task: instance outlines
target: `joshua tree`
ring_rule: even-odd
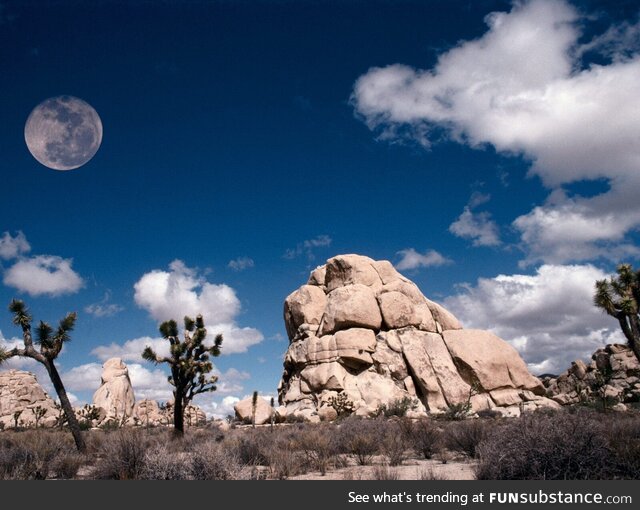
[[[271,431],[273,431],[275,419],[275,404],[274,397],[271,397],[270,402],[271,412],[270,419],[270,423]]]
[[[618,277],[596,281],[595,286],[594,304],[613,317],[617,319],[629,345],[640,361],[640,318],[639,314],[640,296],[640,271],[634,271],[630,264],[622,264],[617,267]]]
[[[24,410],[19,410],[15,412],[14,412],[13,416],[14,422],[14,429],[16,429],[17,430],[19,426],[19,419],[23,411]]]
[[[167,363],[170,367],[171,375],[168,379],[170,384],[174,386],[174,402],[173,406],[174,416],[174,430],[176,437],[184,435],[184,412],[195,395],[202,393],[216,390],[217,375],[206,377],[213,367],[209,358],[219,356],[223,338],[220,334],[216,336],[212,347],[205,346],[203,342],[207,334],[202,316],[198,315],[195,320],[189,317],[184,317],[184,341],[179,340],[177,323],[172,319],[161,324],[159,329],[163,337],[170,342],[170,355],[166,357],[161,357],[156,354],[151,347],[147,346],[142,353],[143,358],[156,364]]]
[[[37,327],[35,343],[40,346],[39,351],[35,349],[31,329],[32,317],[23,301],[14,299],[10,304],[9,309],[13,315],[13,323],[22,328],[24,348],[15,348],[9,351],[0,352],[0,362],[13,356],[30,357],[45,366],[58,397],[77,448],[81,452],[85,452],[86,446],[79,425],[63,384],[54,362],[58,356],[64,344],[70,340],[69,332],[73,330],[76,319],[76,313],[69,313],[60,321],[58,327],[55,331],[49,324],[41,321]]]
[[[252,427],[255,428],[256,411],[258,399],[258,391],[254,391],[252,397]]]
[[[39,405],[38,405],[33,408],[33,412],[35,420],[35,427],[38,428],[40,420],[46,415],[47,411],[47,409]]]

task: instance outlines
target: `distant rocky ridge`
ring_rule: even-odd
[[[151,400],[142,400],[136,403],[126,364],[119,358],[111,358],[104,363],[100,386],[93,396],[93,410],[88,406],[75,408],[76,416],[81,421],[87,421],[90,426],[95,427],[111,424],[117,426],[127,425],[154,426],[173,425],[172,401],[161,407],[158,402]],[[45,413],[39,422],[39,426],[48,427],[54,426],[61,415],[55,403],[39,384],[33,373],[17,370],[10,370],[6,372],[0,372],[0,428],[11,428],[15,426],[14,413],[19,412],[18,426],[30,427],[35,425],[35,409],[39,406]],[[191,404],[184,410],[185,426],[203,425],[207,420],[206,414],[197,406]]]
[[[308,282],[286,298],[284,306],[284,320],[290,344],[285,356],[283,374],[278,389],[280,418],[292,416],[314,421],[335,418],[335,410],[329,402],[342,393],[354,404],[356,415],[371,416],[381,404],[387,405],[404,398],[414,398],[417,404],[413,414],[440,413],[469,402],[473,411],[493,409],[506,415],[518,415],[521,411],[545,407],[559,407],[558,403],[546,397],[543,383],[529,373],[524,362],[513,347],[490,332],[464,329],[453,315],[440,305],[424,297],[416,285],[397,271],[389,261],[376,261],[360,255],[340,255],[330,259],[311,273]]]
[[[570,368],[558,377],[551,376],[543,378],[547,395],[555,401],[563,405],[568,405],[582,403],[586,401],[596,401],[605,398],[614,409],[625,410],[629,404],[640,403],[640,363],[631,348],[625,345],[613,344],[597,350],[592,356],[592,361],[587,365],[581,360],[577,360],[572,363]]]

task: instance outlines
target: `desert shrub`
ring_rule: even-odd
[[[143,471],[145,454],[152,444],[151,439],[138,429],[119,429],[108,434],[103,443],[99,453],[100,457],[95,469],[95,477],[99,479],[133,480],[139,479]]]
[[[169,450],[165,444],[159,444],[150,448],[145,452],[139,476],[140,479],[153,480],[180,480],[189,479],[190,472],[189,467],[184,455],[179,455]]]
[[[482,440],[486,437],[488,430],[487,422],[477,419],[453,422],[445,429],[444,440],[446,447],[453,451],[457,451],[463,453],[472,458],[477,457],[477,449]]]
[[[438,473],[434,470],[432,466],[428,466],[430,467],[425,467],[417,468],[416,473],[416,480],[448,480],[449,478],[442,474]]]
[[[433,421],[427,419],[423,419],[413,423],[409,422],[409,427],[404,430],[410,446],[414,449],[416,453],[422,456],[426,459],[431,459],[436,453],[442,449],[443,443],[443,434]]]
[[[598,418],[594,413],[584,412],[573,414],[563,412],[526,414],[495,429],[478,447],[480,461],[476,473],[477,479],[596,479],[607,478],[610,474],[611,455]]]
[[[640,479],[640,415],[636,414],[630,415],[622,415],[617,413],[608,416],[608,418],[600,422],[611,455],[610,478],[634,479]]]
[[[387,458],[390,465],[395,466],[401,465],[403,461],[407,458],[407,450],[409,447],[409,443],[403,426],[402,426],[397,422],[390,422],[384,429],[381,445],[382,452]]]
[[[268,460],[264,450],[269,446],[269,440],[265,438],[262,430],[259,431],[253,430],[251,434],[242,435],[241,437],[237,437],[234,442],[235,450],[240,462],[247,465],[268,465]]]
[[[13,480],[36,479],[37,469],[33,453],[23,445],[8,441],[4,441],[0,446],[0,479],[5,480]]]
[[[372,420],[355,417],[350,417],[343,421],[340,425],[337,431],[337,444],[340,451],[352,455],[356,460],[359,465],[366,465],[370,464],[374,455],[380,453],[380,445],[383,434],[384,427],[379,420]]]
[[[298,432],[293,444],[294,448],[303,453],[306,461],[310,468],[319,471],[323,476],[335,458],[338,448],[336,442],[333,437],[330,427],[322,425],[311,425]]]
[[[189,471],[192,479],[197,480],[234,480],[240,478],[242,467],[234,451],[221,445],[211,441],[205,443],[195,450],[191,455],[190,467]]]
[[[481,410],[476,413],[477,414],[479,418],[488,419],[498,419],[502,417],[502,415],[500,412],[493,409],[483,409],[485,410]]]
[[[66,435],[57,431],[48,431],[39,429],[13,434],[10,439],[5,439],[0,446],[0,479],[45,479],[49,477],[52,465],[59,456],[73,451],[74,447]]]
[[[457,421],[464,420],[469,417],[472,407],[470,402],[463,402],[459,403],[450,405],[447,409],[439,418],[444,420],[451,421]]]
[[[346,393],[342,392],[334,396],[329,399],[329,405],[336,411],[338,418],[343,418],[352,414],[355,410],[353,401],[349,399]]]
[[[375,465],[372,470],[372,480],[399,480],[400,478],[399,474],[396,468],[393,468],[386,465]]]
[[[66,452],[54,459],[51,466],[56,475],[57,478],[67,480],[74,479],[77,475],[79,469],[85,461],[85,457],[77,452]]]
[[[415,410],[418,405],[417,399],[409,397],[404,397],[392,401],[387,404],[380,404],[375,411],[375,415],[378,416],[393,417],[391,416],[404,417],[409,410]]]

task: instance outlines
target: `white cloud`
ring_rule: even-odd
[[[626,343],[616,321],[593,305],[594,282],[609,276],[592,265],[543,265],[532,275],[517,274],[511,275],[499,275],[494,278],[480,278],[475,286],[467,285],[458,295],[447,298],[444,303],[447,308],[457,315],[465,327],[490,330],[509,342],[518,350],[533,372],[539,374],[545,372],[559,373],[567,369],[572,361],[579,358],[587,360],[596,349],[608,343]]]
[[[226,396],[220,402],[210,399],[205,400],[202,395],[193,400],[209,417],[223,419],[229,415],[234,416],[235,414],[234,405],[241,399],[234,396]]]
[[[15,237],[12,237],[9,232],[4,232],[3,236],[0,239],[0,259],[9,260],[17,257],[22,254],[30,251],[31,247],[22,231],[18,231]]]
[[[55,296],[77,292],[84,284],[83,280],[71,267],[73,259],[64,259],[58,256],[41,255],[18,260],[15,264],[5,271],[3,280],[4,284],[15,288],[32,296],[48,295]]]
[[[233,260],[229,261],[228,267],[236,271],[242,271],[246,269],[253,268],[255,265],[254,260],[248,257],[244,256],[243,257],[239,257]]]
[[[146,346],[150,346],[160,356],[169,356],[169,343],[166,339],[158,337],[154,338],[146,336],[126,341],[122,344],[111,343],[105,346],[98,346],[90,352],[102,361],[116,357],[121,359],[126,362],[137,362],[142,361],[142,353]]]
[[[199,313],[204,317],[209,339],[213,339],[217,334],[222,333],[224,337],[222,352],[228,354],[246,352],[248,348],[262,341],[264,336],[256,329],[236,325],[236,318],[241,310],[241,304],[233,288],[223,284],[213,284],[208,282],[193,269],[189,268],[180,260],[175,260],[170,264],[169,271],[155,270],[145,274],[134,286],[135,291],[134,298],[137,304],[148,311],[153,318],[159,321],[174,319],[180,324],[185,315],[193,317]]]
[[[63,373],[62,378],[66,388],[75,391],[85,391],[89,390],[93,391],[97,390],[101,383],[102,366],[97,363],[90,363],[74,367]]]
[[[296,248],[292,249],[287,249],[284,256],[285,259],[293,259],[303,254],[305,254],[309,260],[313,260],[315,258],[314,251],[315,248],[323,247],[327,247],[331,245],[332,241],[331,237],[327,235],[320,235],[312,239],[305,240],[297,244]]]
[[[497,246],[501,244],[498,226],[491,218],[490,212],[473,212],[470,206],[466,206],[458,219],[449,226],[449,231],[458,237],[472,240],[473,246]]]
[[[87,305],[84,309],[85,312],[95,316],[99,318],[104,317],[109,317],[114,315],[125,309],[123,307],[117,304],[109,302],[111,295],[108,290],[100,302]]]
[[[552,194],[546,203],[519,217],[512,224],[519,233],[527,255],[520,265],[526,265],[541,261],[557,263],[586,260],[603,257],[618,261],[626,256],[640,256],[640,250],[625,240],[625,234],[640,225],[640,204],[637,199],[637,191],[640,187],[640,175],[637,179],[628,179],[627,186],[617,187],[608,192],[591,198],[569,197],[560,190]]]
[[[164,402],[173,400],[173,386],[169,385],[167,373],[160,368],[149,369],[142,365],[137,363],[132,363],[127,365],[136,400],[149,399]]]
[[[531,162],[530,174],[539,176],[548,188],[557,190],[570,183],[604,178],[611,189],[594,197],[567,198],[548,203],[517,219],[513,225],[522,233],[523,247],[532,253],[527,262],[534,260],[560,262],[612,255],[621,249],[625,251],[625,235],[640,225],[640,203],[635,199],[640,180],[638,169],[640,161],[640,104],[637,85],[640,80],[640,62],[637,25],[612,27],[606,34],[581,48],[579,22],[585,21],[574,7],[562,0],[515,1],[511,11],[491,13],[485,20],[489,28],[481,38],[461,43],[440,55],[433,69],[419,70],[400,64],[371,69],[355,82],[352,100],[357,113],[384,139],[396,140],[408,136],[427,146],[444,132],[452,139],[476,148],[491,144],[499,153],[521,155]],[[559,232],[569,230],[570,223],[582,227],[575,257],[569,249],[573,242],[555,234],[545,235],[546,225]],[[581,60],[586,51],[598,51],[610,60],[606,64],[585,66]]]
[[[401,260],[395,265],[396,269],[401,270],[409,270],[427,267],[446,265],[452,263],[452,260],[446,258],[438,252],[434,250],[429,250],[423,254],[418,253],[414,248],[409,248],[398,251],[397,254],[401,256]]]

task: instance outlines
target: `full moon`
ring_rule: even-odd
[[[43,165],[53,169],[63,171],[75,169],[87,163],[97,152],[101,144],[103,131],[101,120],[94,108],[81,99],[71,96],[64,95],[47,99],[34,108],[26,122],[24,135],[27,147],[35,159]]]

